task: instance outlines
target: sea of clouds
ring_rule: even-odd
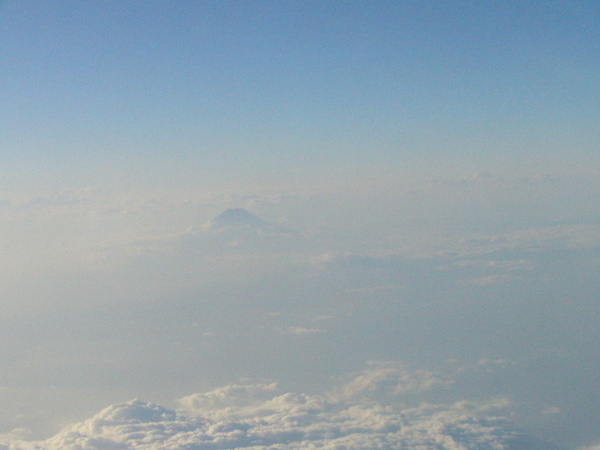
[[[344,198],[278,195],[208,199],[185,196],[154,199],[92,189],[33,199],[12,198],[0,203],[1,290],[3,313],[1,317],[0,449],[207,448],[454,448],[565,449],[597,444],[597,383],[598,263],[600,232],[595,206],[600,189],[597,180],[518,179],[488,177],[425,184],[399,192],[351,193]],[[241,206],[265,221],[216,227],[215,218],[227,208]],[[361,373],[365,360],[401,361],[412,369],[396,363],[373,363]]]
[[[422,370],[408,370],[397,364],[386,362],[371,362],[369,367],[349,381],[321,395],[284,392],[273,382],[233,384],[207,392],[193,394],[179,399],[177,410],[137,399],[111,405],[87,420],[64,427],[58,434],[44,441],[23,441],[25,430],[16,430],[0,437],[0,449],[228,449],[242,448],[263,449],[425,449],[432,448],[455,449],[506,449],[519,435],[508,419],[510,404],[506,399],[493,399],[486,402],[463,401],[447,403],[422,403],[410,405],[402,401],[403,394],[421,392],[450,383],[450,378]]]

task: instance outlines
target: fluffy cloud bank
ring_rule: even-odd
[[[151,403],[135,400],[111,405],[90,419],[68,426],[49,440],[34,442],[11,440],[6,436],[0,448],[5,449],[228,449],[242,448],[263,449],[376,449],[431,449],[505,449],[516,435],[498,415],[508,406],[505,401],[493,401],[484,404],[464,401],[448,404],[422,404],[409,407],[401,404],[399,396],[407,391],[417,392],[445,382],[436,380],[436,374],[420,371],[411,373],[395,366],[384,365],[373,367],[328,395],[311,395],[281,392],[275,383],[232,385],[205,393],[190,395],[179,400],[180,409],[176,411]],[[389,392],[389,401],[376,400],[385,392]]]

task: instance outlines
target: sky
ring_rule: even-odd
[[[448,159],[484,165],[488,159],[512,162],[521,158],[528,164],[545,164],[546,158],[572,159],[573,152],[594,158],[598,115],[597,8],[594,2],[548,2],[544,5],[509,2],[378,2],[377,6],[362,2],[178,2],[27,2],[2,2],[3,145],[15,154],[9,159],[11,172],[50,172],[48,184],[78,185],[96,174],[107,176],[123,166],[151,185],[156,177],[170,179],[161,169],[177,170],[191,178],[192,172],[228,186],[237,182],[257,184],[264,178],[284,182],[290,176],[300,184],[308,171],[324,176],[336,167],[343,172],[371,166],[374,173],[390,165],[400,168],[426,162],[444,172]]]
[[[599,319],[600,197],[600,8],[595,2],[287,1],[127,1],[48,1],[0,1],[0,362],[0,449],[193,448],[365,448],[595,449],[600,447],[597,336]]]

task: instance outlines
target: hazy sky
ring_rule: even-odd
[[[596,2],[288,1],[49,1],[0,1],[0,449],[209,448],[292,448],[597,449],[600,444],[600,360],[597,353],[600,287],[600,151],[600,7]]]

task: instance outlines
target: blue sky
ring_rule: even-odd
[[[3,2],[0,10],[3,101],[2,146],[16,164],[37,166],[67,180],[70,174],[92,177],[103,166],[109,175],[117,167],[156,173],[158,167],[171,167],[174,173],[191,166],[206,176],[220,174],[226,178],[254,173],[263,178],[288,172],[302,182],[303,176],[337,167],[398,167],[415,162],[455,159],[484,166],[497,159],[512,161],[529,156],[542,160],[557,155],[593,157],[596,152],[600,82],[597,41],[600,9],[595,2],[168,2],[8,2]]]

